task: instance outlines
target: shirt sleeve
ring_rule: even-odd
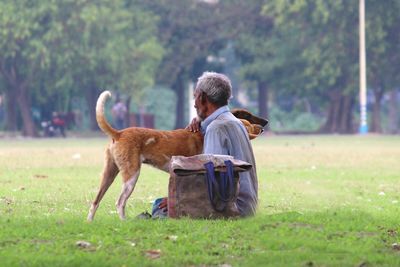
[[[229,155],[228,142],[227,134],[225,132],[221,127],[208,127],[204,138],[204,148],[203,150],[204,154],[212,154]]]

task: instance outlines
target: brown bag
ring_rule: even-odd
[[[175,218],[186,216],[193,218],[218,218],[237,217],[239,213],[236,203],[237,196],[239,189],[239,172],[247,171],[252,167],[250,163],[235,159],[231,156],[223,155],[218,155],[203,154],[190,157],[176,156],[171,159],[168,201],[168,217]],[[229,171],[231,168],[231,184],[227,188],[223,188]]]

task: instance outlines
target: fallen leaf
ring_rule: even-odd
[[[225,243],[224,243],[220,245],[223,247],[221,248],[228,249],[229,247],[229,245]]]
[[[47,177],[49,176],[40,174],[36,174],[32,177],[39,179],[44,179],[49,178]]]
[[[92,246],[91,243],[90,243],[86,241],[80,240],[81,241],[77,241],[76,244],[78,247],[83,248],[88,248]]]
[[[2,200],[8,205],[10,205],[14,202],[10,199],[5,197],[2,197],[1,200]]]
[[[178,236],[174,235],[171,235],[165,238],[168,240],[170,240],[175,242],[176,240],[177,242]]]
[[[388,236],[396,236],[397,235],[397,231],[393,229],[389,229],[388,231],[387,229],[387,233],[390,235]]]
[[[394,243],[393,242],[392,247],[394,250],[400,251],[400,244],[398,243]]]
[[[22,186],[16,189],[13,189],[14,192],[19,191],[24,191],[25,189],[26,188]]]
[[[149,250],[145,251],[145,256],[149,258],[150,259],[156,259],[160,258],[161,254],[161,250],[159,249],[155,249],[157,250]]]
[[[75,153],[77,154],[72,155],[72,159],[78,160],[81,159],[81,154],[79,153]]]

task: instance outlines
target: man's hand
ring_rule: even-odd
[[[184,129],[186,129],[192,132],[196,132],[200,131],[200,120],[196,117],[197,118],[193,118],[193,119],[189,125]]]
[[[163,198],[159,205],[157,206],[164,211],[164,212],[168,210],[168,198],[166,197],[167,198]]]

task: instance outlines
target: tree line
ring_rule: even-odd
[[[318,131],[323,132],[350,133],[354,130],[358,91],[358,1],[291,0],[256,0],[250,1],[228,0],[223,1],[175,0],[164,1],[114,0],[89,1],[85,0],[52,0],[40,1],[19,0],[0,2],[0,91],[5,97],[6,113],[6,130],[13,131],[21,129],[26,136],[36,136],[38,130],[32,114],[33,106],[67,111],[71,109],[72,95],[84,99],[89,111],[91,129],[97,129],[94,110],[97,97],[102,90],[113,88],[130,96],[127,101],[141,103],[146,88],[161,84],[171,88],[176,93],[175,128],[185,127],[185,110],[188,82],[194,82],[203,71],[210,69],[234,74],[240,84],[247,84],[248,94],[255,95],[258,105],[258,113],[265,118],[269,116],[269,104],[287,96],[304,97],[320,106],[327,119]],[[381,132],[381,102],[385,93],[391,91],[395,92],[399,86],[400,74],[396,71],[400,63],[399,52],[400,34],[397,28],[400,22],[400,2],[395,0],[366,0],[368,87],[373,96],[371,130]],[[235,57],[235,61],[211,61],[210,57],[218,58],[222,53],[231,53],[225,59]],[[391,112],[393,123],[398,124],[397,112]],[[18,117],[22,121],[21,126],[17,125]]]

